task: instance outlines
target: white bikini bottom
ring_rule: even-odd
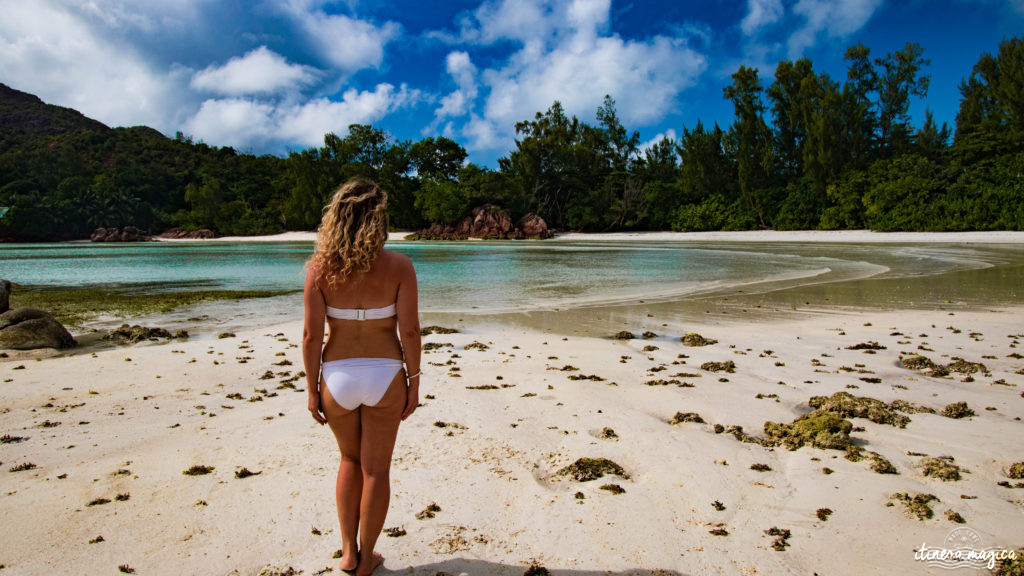
[[[321,374],[333,398],[339,405],[348,410],[353,410],[361,405],[374,406],[382,399],[398,372],[403,366],[402,360],[391,358],[347,358],[322,363]]]

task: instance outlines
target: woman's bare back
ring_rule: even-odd
[[[316,281],[327,306],[345,309],[361,309],[382,308],[396,303],[397,315],[388,318],[367,320],[346,320],[327,317],[329,330],[323,350],[323,360],[327,361],[345,358],[392,358],[403,359],[402,350],[396,329],[403,313],[400,293],[403,281],[407,281],[412,265],[406,256],[384,249],[367,272],[353,275],[341,283],[331,286],[321,277]]]

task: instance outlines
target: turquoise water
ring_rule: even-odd
[[[814,243],[579,241],[529,241],[521,242],[389,242],[388,247],[411,257],[418,272],[421,311],[466,314],[494,314],[628,305],[640,302],[683,302],[722,294],[790,291],[818,286],[866,286],[865,281],[923,279],[922,289],[942,285],[948,278],[958,278],[958,290],[964,291],[962,274],[991,269],[1012,270],[1008,285],[1021,274],[1024,253],[1019,246],[975,245],[869,245]],[[213,289],[301,290],[304,265],[312,249],[312,242],[156,242],[132,244],[99,244],[85,243],[0,245],[0,276],[21,285],[101,287],[143,293],[168,290]],[[300,314],[298,298],[285,298],[287,314]],[[856,305],[864,290],[846,290],[848,303]],[[996,295],[1013,302],[1019,295],[1007,289]]]

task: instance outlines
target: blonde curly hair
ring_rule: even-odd
[[[317,234],[316,244],[310,263],[331,286],[344,281],[351,275],[367,272],[380,254],[387,238],[388,223],[386,210],[387,194],[371,180],[355,178],[349,180],[336,191],[325,209]]]

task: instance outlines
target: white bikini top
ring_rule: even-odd
[[[359,320],[359,321],[388,318],[396,315],[396,308],[394,303],[387,306],[379,308],[363,309],[345,309],[326,306],[326,312],[327,316],[338,319],[353,320]]]

